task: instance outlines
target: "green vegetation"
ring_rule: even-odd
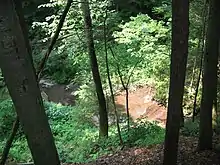
[[[186,121],[183,128],[182,127],[181,134],[185,136],[189,136],[198,137],[199,133],[199,121],[197,120],[193,122],[191,121],[193,120],[188,120],[190,121]]]
[[[98,130],[96,126],[92,123],[90,118],[85,116],[85,110],[79,107],[64,106],[57,104],[46,102],[44,103],[46,110],[53,133],[57,147],[59,152],[60,158],[62,162],[84,162],[93,160],[102,155],[113,153],[121,149],[115,126],[110,127],[109,137],[107,140],[103,139],[98,140]],[[132,124],[130,131],[128,135],[125,127],[126,125],[125,123],[121,123],[122,129],[122,136],[126,146],[143,146],[155,144],[162,142],[164,137],[164,129],[160,128],[160,127],[145,121],[141,121]],[[4,146],[6,138],[7,138],[12,126],[12,124],[15,118],[13,109],[11,100],[6,100],[0,103],[1,110],[0,113],[0,120],[2,124],[0,128],[1,136],[1,140],[0,146]],[[32,160],[31,155],[25,138],[21,130],[20,130],[16,137],[15,141],[10,151],[9,157],[22,162]],[[0,151],[1,153],[2,147]]]
[[[71,83],[77,84],[77,89],[74,89],[71,94],[75,96],[74,105],[65,106],[54,102],[44,101],[44,105],[52,131],[60,158],[62,162],[86,162],[97,159],[98,157],[118,151],[124,147],[145,146],[162,143],[164,141],[165,129],[145,119],[140,119],[136,121],[131,121],[129,133],[127,130],[127,124],[124,114],[119,110],[120,127],[124,146],[121,146],[115,121],[109,124],[109,137],[106,139],[99,139],[99,129],[92,117],[98,116],[99,103],[98,105],[96,90],[93,80],[87,49],[85,30],[83,19],[83,14],[80,1],[72,1],[72,5],[68,13],[55,45],[42,72],[42,79],[46,79],[58,83],[55,85],[68,85]],[[123,90],[123,85],[122,80],[128,82],[128,89],[136,89],[140,86],[149,86],[154,88],[152,101],[156,102],[167,109],[170,77],[171,45],[171,25],[172,21],[171,14],[171,2],[167,0],[136,0],[138,1],[116,0],[111,1],[105,0],[91,0],[90,2],[93,33],[95,49],[102,85],[107,103],[107,110],[110,118],[114,115],[113,110],[114,106],[110,94],[106,64],[106,53],[108,57],[109,70],[115,96]],[[207,19],[204,14],[203,0],[196,0],[191,2],[189,14],[190,18],[189,35],[189,48],[186,75],[182,108],[186,119],[184,125],[179,132],[184,136],[199,137],[199,119],[197,115],[194,122],[191,121],[194,106],[198,109],[202,98],[202,81],[197,83],[202,55],[204,51],[203,42],[204,27]],[[34,65],[37,70],[45,54],[51,39],[55,32],[62,13],[65,7],[66,1],[62,0],[44,0],[40,2],[32,0],[26,4],[24,1],[23,7],[25,18],[29,28],[29,38],[31,45]],[[16,117],[15,110],[5,84],[3,76],[0,69],[0,154],[10,134],[13,123]],[[22,128],[19,128],[12,146],[10,150],[9,157],[19,162],[26,162],[32,160],[31,154],[26,141]],[[220,133],[220,119],[217,115],[215,123],[215,133]],[[197,84],[198,88],[197,103],[194,105],[194,100]],[[218,90],[217,99],[220,96]]]

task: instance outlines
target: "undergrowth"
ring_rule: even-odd
[[[184,126],[180,131],[181,134],[185,136],[189,136],[198,137],[199,133],[199,121],[197,118],[193,123],[191,117],[190,119],[186,120],[184,124]]]
[[[107,154],[114,153],[122,148],[119,143],[116,126],[111,126],[109,132],[109,139],[98,139],[98,128],[92,123],[90,118],[85,116],[85,109],[81,108],[77,106],[73,107],[69,106],[63,106],[59,104],[45,102],[45,107],[49,120],[55,140],[56,145],[59,153],[60,158],[62,162],[85,162],[90,161],[96,159],[100,156]],[[141,120],[131,124],[131,128],[129,133],[127,134],[126,123],[121,123],[122,131],[122,136],[124,143],[124,145],[129,147],[134,146],[145,146],[162,142],[164,138],[164,129],[161,128],[152,123]],[[2,151],[3,147],[11,129],[13,121],[15,117],[13,112],[12,103],[9,99],[5,101],[0,103],[0,120],[4,123],[0,125],[1,133],[3,129],[5,134],[1,134],[0,143],[0,152]],[[31,155],[25,138],[22,132],[17,136],[10,151],[9,157],[14,159],[19,162],[24,162],[31,161]],[[9,116],[6,119],[5,116]]]

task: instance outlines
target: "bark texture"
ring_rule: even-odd
[[[68,12],[71,6],[72,0],[68,0],[62,15],[58,25],[56,31],[54,35],[51,39],[50,44],[40,64],[37,74],[38,81],[40,80],[41,74],[45,66],[51,52],[56,42],[62,27]],[[21,0],[14,0],[16,11],[17,12],[21,27],[22,27],[23,34],[25,37],[26,46],[31,57],[31,48],[28,39],[28,32],[23,15],[22,10]],[[11,146],[17,131],[18,131],[19,127],[19,119],[20,118],[16,117],[16,121],[14,123],[15,127],[12,128],[12,132],[7,140],[2,157],[0,163],[0,165],[3,165],[6,160]]]
[[[59,165],[60,163],[58,155],[46,114],[44,109],[39,87],[37,81],[32,59],[28,49],[26,40],[28,41],[21,26],[18,13],[16,11],[15,3],[11,0],[7,0],[3,1],[0,1],[0,66],[13,102],[20,121],[27,139],[29,147],[30,148],[35,165],[40,165],[44,164],[51,165]]]
[[[201,103],[200,120],[199,141],[198,148],[199,150],[203,150],[212,149],[212,137],[213,133],[212,126],[212,109],[214,101],[216,95],[217,79],[217,70],[219,43],[219,34],[218,36],[220,25],[219,27],[220,9],[219,11],[220,5],[220,1],[218,0],[210,0],[209,3],[209,7],[208,26],[207,33],[205,50],[204,59],[204,73],[203,80],[202,99]]]
[[[99,72],[99,68],[98,65],[95,51],[93,35],[92,26],[92,22],[90,14],[89,4],[88,0],[81,0],[82,4],[82,9],[84,16],[85,28],[85,32],[87,41],[88,53],[90,58],[90,62],[92,71],[93,79],[95,84],[97,96],[98,96],[99,110],[99,126],[100,130],[99,133],[100,137],[108,136],[108,116],[106,106],[106,102],[105,97],[103,91],[101,80]]]
[[[173,0],[172,3],[172,49],[171,54],[170,77],[169,97],[168,102],[168,110],[166,128],[165,142],[164,155],[164,160],[163,165],[176,165],[177,161],[178,142],[179,138],[179,132],[181,116],[182,104],[183,99],[184,87],[187,60],[188,52],[188,47],[189,25],[189,0]]]

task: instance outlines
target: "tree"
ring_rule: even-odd
[[[212,149],[212,116],[212,109],[216,94],[217,80],[217,69],[219,44],[219,40],[218,31],[220,27],[220,20],[219,22],[220,13],[219,9],[220,5],[220,1],[218,0],[210,0],[209,3],[208,29],[207,30],[206,42],[204,58],[204,71],[203,82],[202,95],[201,106],[200,115],[199,136],[199,141],[198,148],[199,150],[203,150]]]
[[[164,151],[164,160],[163,165],[175,165],[177,162],[177,157],[178,143],[179,135],[180,121],[182,105],[184,89],[185,76],[186,72],[186,68],[188,52],[188,47],[189,25],[189,0],[173,0],[172,3],[172,47],[171,54],[170,77],[169,95],[168,104],[168,108],[166,128],[165,142]]]
[[[122,144],[123,146],[123,140],[121,134],[119,119],[119,118],[116,105],[114,96],[113,87],[110,74],[109,62],[108,58],[107,41],[107,34],[106,36],[107,27],[106,25],[108,13],[107,9],[106,8],[106,13],[104,21],[104,27],[103,31],[104,43],[105,54],[106,68],[107,76],[109,85],[110,93],[113,105],[116,121],[116,124],[119,138],[121,146]]]
[[[117,61],[115,53],[114,53],[112,48],[110,46],[109,48],[110,50],[114,59],[115,60],[117,73],[119,77],[121,84],[125,92],[125,108],[127,116],[127,129],[129,133],[130,127],[130,121],[129,104],[129,89],[130,81],[132,77],[134,71],[138,64],[142,62],[142,60],[140,60],[136,62],[131,70],[130,74],[128,74],[128,76],[127,80],[124,80],[123,77],[120,66],[120,63]]]
[[[46,52],[39,66],[39,68],[37,72],[37,80],[39,81],[43,70],[51,52],[56,42],[62,27],[63,27],[64,22],[68,12],[71,6],[72,2],[72,0],[68,0],[66,4],[65,8],[63,12],[58,25],[57,26],[55,33],[52,37],[50,41],[50,43]],[[19,128],[19,120],[18,116],[17,116],[15,121],[10,135],[7,141],[3,151],[2,157],[0,161],[0,165],[4,165],[6,160],[13,141],[17,132]],[[20,23],[22,26],[23,34],[26,35],[26,39],[28,37],[27,32],[28,31],[25,25],[25,21],[23,16],[21,2],[20,0],[14,0],[15,6],[17,8],[17,12]],[[30,55],[31,55],[31,50],[30,45],[28,40],[26,40],[26,46]]]
[[[207,0],[204,0],[204,4],[201,15],[202,15],[202,26],[201,37],[199,39],[198,49],[198,53],[202,54],[199,56],[201,56],[199,62],[200,60],[199,70],[198,79],[197,77],[195,92],[193,107],[193,112],[192,121],[194,122],[197,111],[196,108],[197,110],[197,98],[199,90],[201,75],[202,77],[203,64],[204,48],[204,43],[205,45],[204,40],[206,35],[206,31],[207,27],[206,28],[207,12]],[[196,63],[197,57],[196,55],[195,63],[195,67],[196,67]]]
[[[85,31],[87,41],[88,53],[90,58],[90,62],[92,71],[93,79],[95,84],[97,96],[98,96],[99,110],[99,129],[100,127],[99,133],[100,137],[108,136],[108,116],[107,112],[105,96],[104,95],[102,85],[100,76],[99,69],[96,56],[94,44],[92,26],[92,22],[90,14],[89,4],[88,0],[82,0],[82,10],[84,15]]]
[[[63,26],[65,19],[71,6],[72,2],[72,0],[67,0],[67,2],[64,10],[60,19],[59,24],[58,24],[55,32],[50,41],[50,43],[46,52],[39,66],[39,68],[37,74],[39,80],[40,80],[41,74],[41,73],[43,70],[45,66],[51,52],[54,46],[55,45],[58,38],[61,30]]]
[[[18,116],[22,126],[30,148],[33,158],[35,164],[37,165],[48,164],[59,165],[60,163],[58,155],[52,134],[45,111],[43,105],[43,103],[38,85],[32,58],[30,52],[29,48],[28,43],[27,33],[23,27],[20,15],[21,11],[17,11],[20,9],[14,4],[18,2],[10,0],[0,1],[0,39],[1,43],[0,54],[0,66],[2,70],[3,75],[16,110]]]

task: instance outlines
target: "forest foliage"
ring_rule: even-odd
[[[120,72],[123,79],[126,83],[130,78],[129,88],[135,88],[146,85],[153,86],[156,91],[154,100],[167,107],[168,99],[168,92],[170,72],[171,26],[171,3],[167,0],[150,0],[126,1],[120,2],[116,0],[111,1],[103,0],[91,0],[90,3],[94,42],[102,82],[106,98],[110,97],[105,61],[104,34],[107,38],[107,51],[109,60],[110,74],[114,92],[122,90],[122,86],[117,68],[119,66]],[[86,39],[84,31],[83,13],[81,9],[81,4],[77,1],[73,1],[72,5],[68,13],[56,44],[43,71],[43,77],[56,81],[59,84],[68,84],[72,83],[79,84],[79,89],[74,93],[77,97],[76,106],[65,106],[45,101],[44,104],[49,121],[58,150],[62,162],[83,162],[98,158],[99,156],[121,150],[116,127],[114,125],[110,127],[108,139],[98,139],[98,128],[91,122],[91,117],[97,113],[98,105],[87,52]],[[31,44],[34,63],[36,68],[39,66],[40,62],[43,57],[51,38],[55,31],[61,15],[66,3],[64,0],[46,0],[39,2],[31,0],[23,2],[25,18],[29,28],[29,39]],[[183,108],[185,116],[189,117],[192,113],[194,96],[199,70],[201,51],[199,47],[202,34],[201,33],[203,27],[202,4],[203,0],[196,0],[191,2],[190,11],[190,22],[189,51],[184,96]],[[127,146],[145,146],[162,142],[164,139],[164,129],[147,121],[143,120],[131,123],[131,130],[127,134],[125,119],[123,115],[120,122],[122,133],[122,138]],[[6,88],[0,88],[0,132],[0,151],[10,133],[11,128],[16,116],[10,97]],[[9,157],[21,161],[28,161],[32,159],[22,129],[20,129],[12,146]],[[199,126],[198,119],[194,123],[190,121],[186,122],[181,131],[182,134],[188,136],[198,136]],[[200,83],[198,99],[198,108],[201,98],[201,85]],[[3,76],[0,73],[0,87],[4,86]],[[110,107],[113,103],[108,99]],[[106,20],[106,26],[103,24]],[[106,34],[103,33],[105,28]]]

